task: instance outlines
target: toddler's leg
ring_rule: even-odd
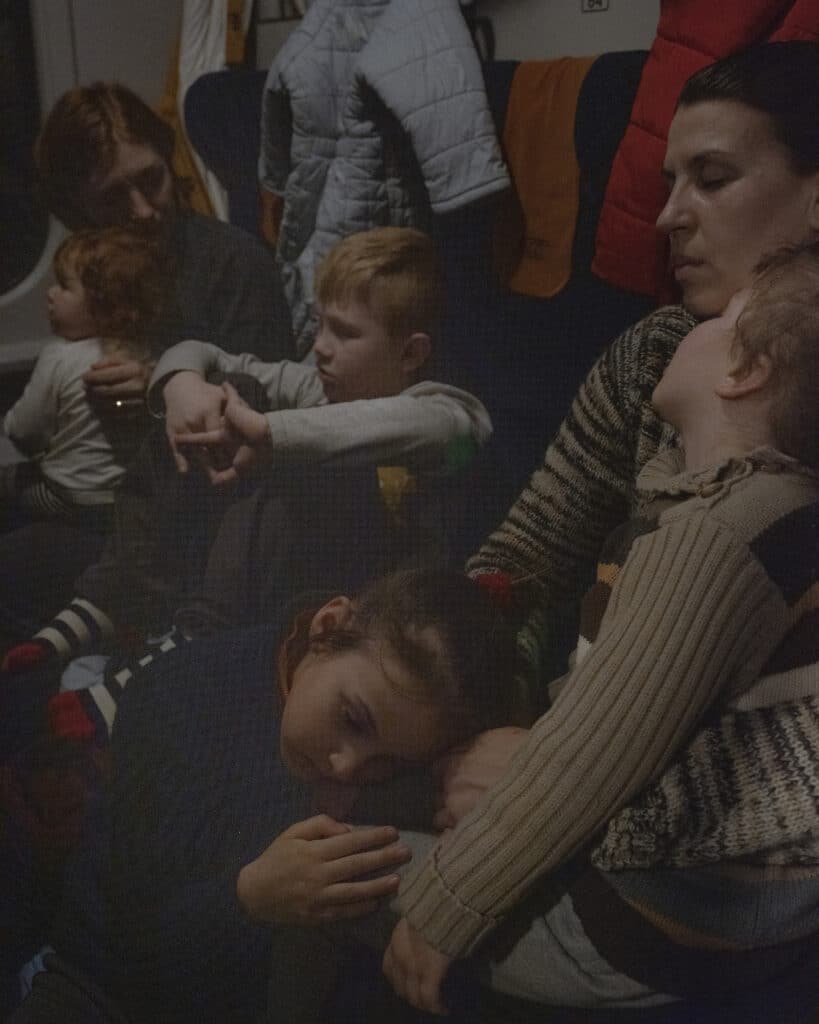
[[[149,631],[167,626],[177,598],[182,555],[174,531],[183,529],[177,526],[178,476],[161,424],[157,424],[142,444],[117,493],[113,532],[100,559],[77,579],[75,593],[104,611],[118,627]]]
[[[60,609],[71,597],[73,579],[89,562],[98,557],[105,542],[104,534],[67,522],[35,522],[0,537],[0,640],[3,650],[9,653],[34,634],[43,623],[61,615]],[[59,648],[66,660],[93,638],[100,640],[109,628],[107,617],[99,619],[89,606],[79,610],[73,609],[64,624],[57,624],[52,638],[47,634],[23,651],[19,663],[13,658],[3,668],[19,670],[55,657]]]
[[[50,658],[66,662],[84,652],[103,648],[118,635],[131,645],[142,636],[167,629],[182,590],[180,584],[188,570],[189,541],[208,518],[199,514],[211,499],[209,485],[198,479],[180,480],[160,424],[147,437],[117,492],[113,531],[98,559],[86,568],[76,581],[75,598],[29,641],[10,651],[3,667],[10,671],[21,671]]]
[[[36,633],[30,641],[19,644],[8,651],[4,657],[2,667],[4,671],[13,672],[24,671],[44,662],[57,660],[65,663],[88,649],[98,649],[113,638],[115,628],[107,615],[93,604],[80,598],[76,598],[50,622]]]
[[[113,664],[111,659],[105,670],[103,681],[86,688],[62,692],[51,698],[48,705],[48,720],[52,735],[81,739],[95,738],[99,743],[106,743],[110,736],[118,705],[124,691],[133,678],[157,660],[188,642],[184,636],[176,632],[161,640],[157,645],[144,648],[141,653],[130,659],[119,659]]]
[[[8,671],[22,671],[48,659],[66,662],[86,651],[102,649],[122,627],[144,627],[165,608],[167,584],[155,572],[158,545],[156,495],[162,492],[162,479],[168,472],[162,452],[163,437],[153,434],[146,440],[128,471],[115,500],[113,530],[94,560],[83,564],[81,573],[75,583],[74,598],[28,641],[9,651],[2,667]]]

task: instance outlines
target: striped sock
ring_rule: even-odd
[[[123,663],[118,661],[118,667],[110,672],[106,670],[104,681],[87,688],[58,694],[49,701],[48,712],[50,728],[54,735],[84,739],[96,737],[100,741],[106,741],[110,736],[119,701],[129,682],[158,658],[189,642],[189,638],[178,631],[174,631],[154,647],[138,656]]]
[[[42,644],[61,660],[67,662],[82,653],[100,647],[104,642],[113,638],[115,630],[113,623],[104,612],[89,601],[82,598],[74,598],[67,608],[63,609],[49,624],[35,634],[31,641]]]
[[[64,517],[76,510],[76,506],[54,490],[47,479],[40,479],[25,487],[18,493],[18,500],[22,508],[50,516]]]

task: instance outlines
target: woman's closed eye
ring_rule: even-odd
[[[705,191],[716,191],[728,184],[731,179],[726,175],[704,175],[700,177],[699,187]]]
[[[737,177],[736,169],[724,163],[707,160],[698,165],[696,179],[698,187],[705,191],[716,191],[733,181]]]

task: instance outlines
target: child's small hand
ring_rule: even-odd
[[[200,452],[212,453],[202,462],[213,485],[220,485],[235,481],[238,477],[247,473],[272,453],[272,443],[266,417],[246,404],[231,384],[225,382],[222,387],[224,405],[222,410],[221,423],[215,428],[198,432],[179,432],[175,438],[177,446],[193,446]]]
[[[166,413],[165,418],[166,434],[178,471],[183,474],[188,472],[190,465],[187,457],[180,449],[177,442],[178,436],[192,433],[220,429],[225,398],[222,387],[208,383],[195,371],[181,371],[173,374],[165,383],[162,390]]]
[[[442,999],[441,988],[453,960],[431,946],[409,924],[406,919],[402,919],[395,928],[384,956],[382,966],[384,974],[398,995],[419,1010],[438,1015],[446,1015],[448,1011]]]
[[[242,907],[254,917],[279,924],[315,925],[342,918],[356,917],[373,911],[379,899],[396,891],[400,878],[394,874],[354,881],[359,876],[396,867],[412,858],[409,849],[396,841],[399,835],[392,826],[354,829],[325,815],[319,815],[295,825],[285,831],[254,861],[242,868],[237,881],[237,896]]]

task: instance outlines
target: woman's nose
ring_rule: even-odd
[[[54,301],[57,293],[57,284],[52,284],[47,290],[46,296],[49,301]]]
[[[676,190],[672,189],[656,221],[656,226],[659,231],[668,234],[675,230],[686,226],[689,219],[683,197]]]

